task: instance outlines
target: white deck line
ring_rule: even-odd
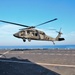
[[[1,57],[6,54],[10,52],[8,51],[5,52],[0,55],[0,57]]]

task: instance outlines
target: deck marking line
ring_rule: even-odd
[[[0,57],[1,57],[6,54],[10,52],[8,51],[5,52],[0,55]]]

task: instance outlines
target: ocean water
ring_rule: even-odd
[[[0,49],[63,49],[61,48],[68,49],[75,49],[75,45],[44,45],[40,46],[0,46]]]

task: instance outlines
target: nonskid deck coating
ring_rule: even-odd
[[[34,63],[38,65],[42,66],[49,70],[54,71],[52,72],[57,73],[53,75],[60,75],[58,74],[63,75],[74,75],[75,73],[75,50],[74,49],[72,50],[58,50],[54,49],[56,50],[18,50],[20,51],[16,50],[3,50],[5,51],[1,50],[0,51],[0,62],[2,63],[3,61],[4,65],[6,63],[10,63],[10,64],[14,63],[22,65],[20,64],[28,64],[33,62]],[[20,61],[22,60],[26,60],[26,59],[32,62],[30,62]],[[45,72],[45,75],[48,75],[48,73],[46,74]],[[23,75],[25,74],[20,73]],[[43,73],[38,74],[40,75]],[[34,75],[34,71],[33,74]],[[16,60],[17,59],[19,60]]]

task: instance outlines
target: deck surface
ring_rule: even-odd
[[[8,49],[10,50],[0,50],[0,75],[75,75],[75,50],[73,49],[60,49],[62,50],[58,49],[42,50],[27,50],[21,49],[17,50],[19,49],[15,50],[16,49],[12,50]]]

